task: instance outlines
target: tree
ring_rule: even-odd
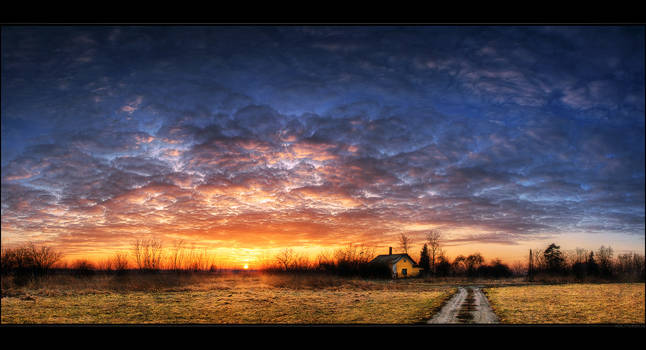
[[[553,272],[560,272],[563,270],[564,260],[562,252],[560,251],[560,247],[553,243],[548,246],[548,247],[543,254],[548,271]]]
[[[127,254],[122,252],[116,252],[112,259],[112,265],[117,275],[121,275],[125,274],[128,268],[129,262],[128,264]]]
[[[286,248],[280,252],[279,253],[276,257],[277,262],[280,264],[284,271],[288,271],[290,267],[294,264],[295,257],[294,252],[291,248]]]
[[[150,272],[157,271],[161,268],[162,253],[163,253],[161,241],[153,239],[146,239],[144,240],[137,240],[133,243],[132,252],[137,266],[140,270]]]
[[[449,275],[451,267],[451,265],[447,257],[442,253],[437,258],[436,267],[435,265],[436,271],[436,276],[438,276],[445,277]]]
[[[594,276],[598,276],[599,272],[599,268],[598,265],[595,260],[593,251],[591,251],[588,257],[588,259],[586,263],[586,269],[587,273]]]
[[[408,254],[409,249],[411,248],[412,242],[411,238],[405,234],[401,232],[400,237],[400,247],[404,252],[404,253]]]
[[[518,276],[523,276],[527,275],[528,271],[528,266],[522,262],[520,261],[516,261],[512,264],[511,269],[513,275]]]
[[[431,269],[435,274],[436,270],[436,265],[437,257],[442,254],[441,247],[440,242],[441,244],[441,239],[442,235],[441,231],[437,229],[433,229],[426,235],[427,243],[428,241],[430,260]]]
[[[32,261],[35,274],[39,275],[42,274],[47,274],[54,264],[62,258],[62,254],[56,251],[52,248],[47,246],[41,246],[39,247],[32,243],[26,246]]]
[[[459,274],[466,270],[466,259],[467,258],[462,255],[460,255],[456,257],[451,265],[453,270],[454,275]]]
[[[602,275],[607,277],[612,275],[612,264],[613,250],[611,247],[607,247],[601,246],[597,253],[599,269],[601,274]]]
[[[484,262],[484,259],[480,253],[476,253],[469,255],[465,260],[465,262],[467,270],[467,274],[471,276],[475,274],[476,269]]]
[[[425,273],[428,273],[430,269],[430,259],[427,244],[424,244],[420,254],[419,266],[423,268]]]
[[[73,273],[74,276],[79,278],[84,277],[88,277],[94,275],[96,267],[86,259],[80,259],[75,261],[72,265]]]

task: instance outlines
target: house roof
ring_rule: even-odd
[[[393,254],[389,255],[388,254],[384,255],[380,255],[374,258],[371,262],[372,263],[381,263],[394,264],[398,262],[400,260],[405,257],[409,259],[413,263],[413,267],[419,267],[415,261],[415,260],[411,258],[408,254]]]

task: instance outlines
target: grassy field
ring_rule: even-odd
[[[372,281],[317,277],[258,276],[245,277],[235,276],[224,276],[193,279],[164,286],[159,283],[136,281],[125,281],[115,282],[108,277],[96,278],[92,281],[67,281],[50,282],[43,285],[9,290],[2,298],[2,323],[105,323],[109,324],[136,323],[182,323],[247,324],[268,323],[291,324],[334,324],[357,323],[396,324],[415,323],[430,318],[433,312],[449,297],[455,292],[455,288],[448,286],[434,286],[403,281]]]
[[[643,324],[645,315],[644,293],[645,287],[644,283],[617,283],[613,284],[579,284],[516,286],[489,288],[484,290],[495,312],[503,323],[522,324],[543,324],[547,323],[562,324],[581,324],[610,323],[615,324],[638,323]]]

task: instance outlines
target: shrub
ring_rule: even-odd
[[[78,260],[73,263],[72,266],[73,275],[78,278],[80,278],[92,276],[95,274],[95,266],[91,263],[88,261],[84,259],[80,260]]]

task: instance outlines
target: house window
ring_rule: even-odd
[[[405,268],[403,269],[402,270],[402,274],[403,276],[407,276],[407,269]]]

